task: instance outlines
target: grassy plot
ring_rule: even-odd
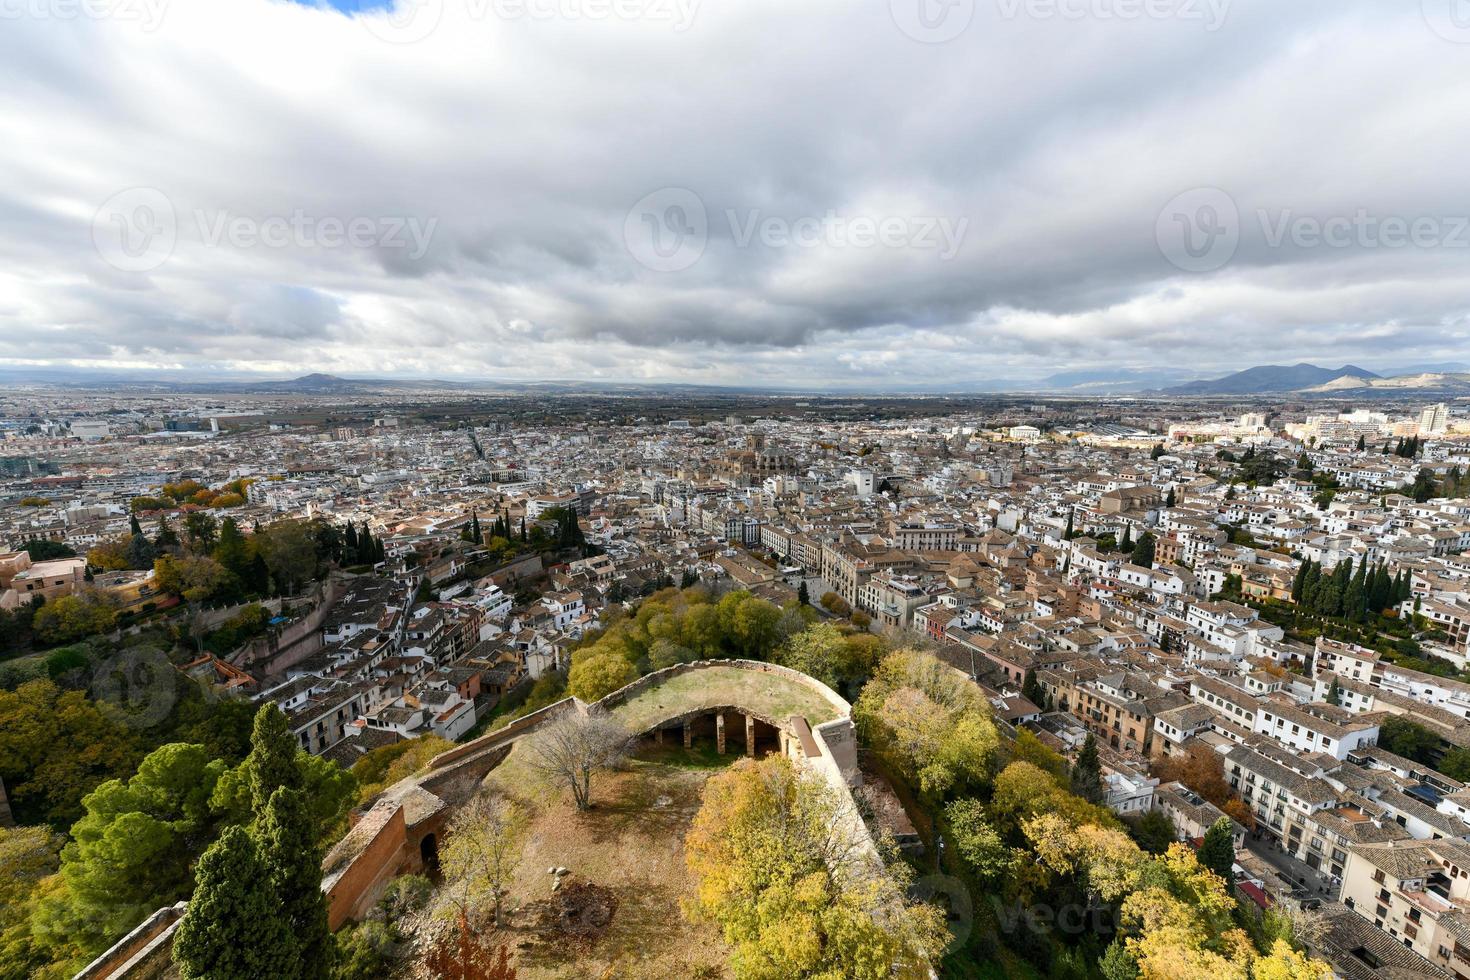
[[[504,941],[512,950],[520,980],[584,977],[650,978],[721,976],[728,951],[714,926],[690,924],[681,913],[680,900],[693,895],[694,883],[685,867],[683,839],[699,807],[704,782],[719,766],[699,751],[686,758],[681,748],[661,750],[659,761],[633,760],[624,771],[593,777],[593,810],[578,813],[568,794],[548,785],[513,753],[487,780],[487,784],[525,807],[530,816],[522,855],[510,885],[508,924]],[[594,895],[597,904],[592,927],[567,931],[556,928],[558,910],[565,907],[568,895]],[[556,893],[551,867],[565,867],[569,873]]]

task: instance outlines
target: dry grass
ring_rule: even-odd
[[[837,717],[837,710],[814,690],[777,674],[731,667],[712,666],[700,670],[676,675],[660,685],[641,692],[625,704],[613,710],[612,715],[634,733],[642,733],[660,721],[701,707],[742,706],[779,723],[793,715],[802,715],[813,728]]]
[[[715,927],[688,923],[681,912],[679,899],[693,895],[694,885],[684,865],[683,839],[699,807],[702,788],[711,771],[634,760],[625,771],[593,777],[594,810],[577,813],[568,792],[558,790],[531,773],[514,752],[487,780],[487,785],[517,800],[532,812],[522,857],[511,885],[508,907],[513,908],[504,940],[511,948],[520,980],[556,978],[628,978],[634,980],[716,976],[728,953]],[[568,868],[568,882],[586,882],[612,890],[617,907],[605,932],[590,942],[571,942],[540,930],[554,878],[546,872],[551,866]]]

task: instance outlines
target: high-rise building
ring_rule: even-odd
[[[1443,434],[1448,427],[1448,407],[1444,402],[1426,407],[1421,411],[1418,426],[1420,436]]]

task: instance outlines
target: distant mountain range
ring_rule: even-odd
[[[1323,368],[1307,363],[1300,363],[1293,366],[1270,365],[1253,367],[1219,379],[1192,382],[1164,389],[1166,395],[1227,395],[1290,392],[1325,385],[1343,378],[1366,380],[1378,379],[1380,375],[1352,365],[1346,365],[1336,370]]]
[[[1393,376],[1383,376],[1352,365],[1333,369],[1302,363],[1292,366],[1258,366],[1218,379],[1192,382],[1163,389],[1161,394],[1175,396],[1210,396],[1288,394],[1308,398],[1346,398],[1361,399],[1407,397],[1438,397],[1449,398],[1470,396],[1470,374],[1455,370],[1464,367],[1459,364],[1444,364]]]

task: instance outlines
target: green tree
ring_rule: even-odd
[[[90,953],[100,952],[156,909],[187,897],[192,886],[192,865],[216,833],[217,822],[209,804],[214,787],[226,767],[223,761],[211,759],[203,746],[175,743],[160,747],[146,756],[131,779],[106,781],[84,799],[85,814],[71,828],[72,841],[62,850],[60,871],[65,887],[40,906],[33,920],[37,934],[64,933]]]
[[[320,832],[301,790],[280,787],[272,794],[253,831],[259,854],[275,899],[275,914],[284,925],[290,943],[294,972],[287,975],[305,980],[323,980],[330,974],[335,947],[328,924],[328,904],[322,889],[322,851],[318,843]]]
[[[622,654],[612,651],[598,651],[594,648],[591,656],[575,658],[568,676],[568,689],[571,694],[588,703],[592,703],[630,683],[638,677],[637,668]]]
[[[84,589],[72,595],[62,596],[41,606],[34,614],[32,628],[37,638],[49,645],[65,644],[112,631],[117,615],[116,606],[112,599],[100,590]]]
[[[972,873],[985,882],[997,881],[1010,870],[1015,855],[986,817],[984,805],[978,800],[967,798],[952,801],[945,808],[945,816],[956,853]]]
[[[1130,835],[1139,847],[1151,854],[1160,855],[1166,852],[1169,846],[1178,840],[1178,831],[1169,815],[1161,809],[1152,809],[1125,823]]]
[[[265,704],[256,713],[251,737],[252,751],[243,764],[254,812],[260,813],[278,788],[300,790],[303,780],[296,758],[300,748],[289,728],[285,715],[273,704]]]
[[[1046,694],[1044,689],[1037,678],[1034,670],[1028,670],[1025,675],[1022,687],[1022,696],[1038,707],[1044,708],[1046,704]]]
[[[1105,794],[1095,736],[1089,732],[1071,768],[1070,777],[1072,792],[1091,803],[1101,803]]]
[[[1434,733],[1414,721],[1396,715],[1385,718],[1381,723],[1378,744],[1388,751],[1416,762],[1427,764],[1431,763],[1439,748],[1440,740]]]
[[[268,867],[262,859],[256,841],[243,827],[229,827],[202,856],[197,867],[195,891],[174,940],[173,958],[183,980],[253,980],[261,977],[297,977],[296,948],[280,910]]]
[[[1470,748],[1457,747],[1446,752],[1442,758],[1438,767],[1439,771],[1453,779],[1462,782],[1470,781]]]
[[[255,536],[257,548],[278,590],[289,595],[316,576],[317,556],[315,543],[306,522],[297,520],[282,520],[273,523],[259,530]],[[364,542],[374,548],[371,536],[364,527],[360,545]],[[359,556],[364,561],[374,560],[371,556],[364,560]]]
[[[982,692],[968,678],[929,655],[908,649],[891,652],[880,664],[854,706],[853,717],[863,737],[911,777],[921,793],[931,800],[940,800],[954,791],[986,786],[999,749],[999,739]]]
[[[1155,535],[1145,530],[1132,550],[1132,563],[1144,568],[1152,568],[1155,560],[1156,546]]]
[[[1233,869],[1235,852],[1233,824],[1229,817],[1222,816],[1209,828],[1203,838],[1197,855],[1200,865],[1212,871],[1228,884],[1234,883]]]
[[[102,782],[131,773],[141,755],[136,733],[119,719],[90,700],[84,691],[62,690],[50,680],[32,680],[11,691],[0,691],[0,779],[4,782],[17,820],[23,824],[45,822],[58,829],[67,828],[83,814],[81,800]]]

